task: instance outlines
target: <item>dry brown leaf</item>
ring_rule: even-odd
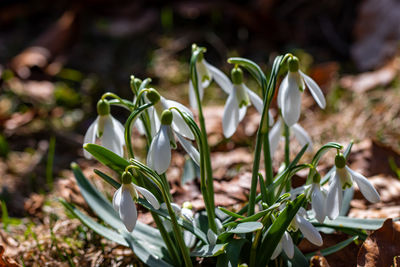
[[[366,72],[355,76],[352,75],[346,76],[340,79],[340,85],[344,88],[353,91],[357,93],[362,93],[380,86],[386,86],[390,83],[396,78],[399,71],[399,59],[394,59],[382,67],[376,70],[370,72]]]
[[[8,130],[14,130],[19,127],[30,122],[31,122],[34,117],[34,112],[31,110],[29,110],[23,113],[14,113],[11,117],[11,118],[7,120],[4,124],[4,127]]]
[[[310,260],[310,267],[330,267],[329,263],[328,262],[324,256],[320,255],[314,255]]]
[[[360,267],[389,266],[393,265],[394,257],[400,255],[400,223],[395,222],[391,219],[389,219],[384,222],[383,226],[374,232],[365,240],[358,253],[357,260],[357,266]]]
[[[20,265],[12,259],[10,257],[6,256],[3,255],[5,250],[3,246],[1,244],[0,246],[0,267],[21,267],[21,265]]]

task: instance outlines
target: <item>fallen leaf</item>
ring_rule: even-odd
[[[330,266],[325,257],[321,255],[314,255],[310,260],[310,267],[330,267]]]
[[[3,246],[1,244],[0,247],[0,267],[21,267],[21,265],[20,265],[12,259],[10,257],[3,255],[5,250]]]
[[[400,255],[400,223],[395,222],[391,219],[387,219],[384,223],[382,227],[375,231],[365,240],[360,249],[358,253],[357,260],[357,267],[389,266],[393,265],[394,257]]]

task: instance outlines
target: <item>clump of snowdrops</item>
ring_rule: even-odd
[[[192,266],[194,261],[209,258],[210,264],[220,266],[308,266],[308,259],[316,253],[304,254],[296,247],[303,238],[318,246],[324,245],[320,230],[329,233],[340,230],[351,235],[349,239],[321,251],[325,255],[338,251],[358,238],[366,239],[365,229],[378,228],[381,222],[353,219],[346,217],[355,182],[366,199],[374,203],[379,201],[379,194],[365,177],[349,168],[346,163],[352,143],[345,148],[340,144],[332,142],[326,144],[317,150],[310,163],[299,163],[304,152],[313,153],[311,137],[298,123],[300,115],[302,95],[307,88],[322,110],[326,104],[323,93],[314,80],[302,72],[299,59],[291,54],[276,57],[268,80],[257,64],[245,58],[229,58],[228,62],[232,64],[232,70],[229,76],[205,61],[206,49],[193,44],[190,65],[189,100],[192,110],[177,102],[160,95],[158,91],[151,87],[151,78],[141,80],[132,76],[130,85],[133,95],[131,100],[123,99],[112,93],[105,93],[98,102],[97,109],[98,116],[88,129],[84,139],[84,155],[88,158],[94,158],[114,171],[119,179],[95,169],[96,174],[116,189],[111,202],[86,179],[77,165],[71,165],[85,200],[104,223],[97,222],[84,214],[71,204],[62,200],[64,206],[90,228],[99,234],[122,245],[129,246],[141,261],[150,266]],[[262,115],[255,140],[251,185],[248,201],[240,211],[214,206],[213,174],[202,102],[204,91],[213,81],[227,94],[222,122],[224,137],[230,138],[246,115],[247,109],[252,105]],[[166,173],[171,161],[171,151],[179,145],[186,151],[191,161],[199,167],[199,178],[206,211],[193,211],[191,203],[186,201],[182,206],[175,204],[171,194]],[[147,138],[147,158],[137,158],[134,153],[133,126]],[[336,151],[335,166],[322,178],[317,167],[321,158],[329,150]],[[273,172],[272,158],[280,140],[284,140],[285,158],[277,174]],[[138,222],[137,204],[147,208],[153,217],[156,228]],[[284,76],[277,92],[279,115],[275,120],[268,109],[275,94],[279,74]],[[308,169],[308,176],[304,185],[293,189],[291,182],[293,175],[304,169]],[[127,109],[131,113],[123,125],[111,115],[115,106]],[[292,134],[303,147],[294,159],[290,158],[290,143]],[[255,80],[260,88],[248,88],[243,77],[246,70]]]

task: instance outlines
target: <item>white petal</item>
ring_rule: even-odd
[[[158,132],[160,128],[161,124],[160,120],[158,116],[154,107],[149,107],[148,109],[150,124],[151,130],[151,134],[153,138]]]
[[[311,78],[305,74],[303,72],[299,71],[300,74],[302,78],[303,78],[313,97],[319,106],[323,109],[325,108],[326,104],[325,98],[322,92],[322,91],[316,82]]]
[[[209,71],[210,71],[214,80],[220,87],[220,88],[228,94],[230,94],[233,86],[230,80],[227,75],[226,75],[220,70],[210,64],[206,61],[204,59],[204,63]]]
[[[352,170],[348,167],[346,165],[346,168],[352,176],[354,180],[357,184],[361,192],[365,198],[369,201],[373,203],[376,203],[380,201],[380,197],[379,194],[372,184],[370,183],[368,179],[359,173],[356,172]]]
[[[166,125],[162,125],[158,133],[153,139],[148,152],[147,159],[147,165],[158,173],[161,174],[165,172],[168,168],[170,164],[171,158],[171,149],[170,142],[168,134],[168,127],[171,127]]]
[[[282,238],[278,243],[278,244],[275,249],[271,257],[271,260],[273,260],[279,256],[282,251]]]
[[[312,209],[313,209],[315,213],[315,217],[319,223],[323,223],[323,220],[324,222],[326,216],[325,213],[325,198],[322,193],[319,185],[314,184],[313,183],[311,191],[312,190],[311,198],[312,202]]]
[[[103,146],[121,157],[125,156],[124,155],[123,147],[124,143],[124,134],[121,130],[121,125],[123,129],[123,126],[119,122],[110,115],[109,116],[104,122],[104,131],[102,136],[100,139]]]
[[[190,105],[193,109],[197,109],[197,103],[196,96],[192,81],[190,79],[189,84],[189,101]]]
[[[172,123],[172,127],[174,131],[179,133],[185,137],[190,139],[192,140],[194,139],[194,135],[190,129],[190,128],[186,123],[179,113],[179,112],[174,109],[172,109],[173,117]],[[166,99],[162,97],[161,100],[163,105],[165,109],[170,109],[168,108],[174,107],[178,108],[181,112],[185,112],[189,114],[189,115],[193,117],[193,115],[191,111],[183,105],[175,101],[169,100]]]
[[[323,243],[322,238],[319,232],[318,231],[311,223],[301,216],[296,215],[296,219],[298,226],[300,230],[304,236],[306,238],[312,243],[318,246],[321,246]]]
[[[282,246],[285,253],[288,257],[288,258],[292,259],[294,255],[294,245],[291,237],[289,233],[285,231],[285,232],[282,238]]]
[[[114,208],[118,213],[119,211],[119,210],[121,199],[121,195],[122,185],[114,194],[112,202]]]
[[[249,96],[251,102],[254,106],[258,113],[262,114],[263,110],[263,100],[255,93],[251,90],[245,85],[243,84]]]
[[[242,121],[246,114],[247,110],[247,106],[241,106],[243,107],[239,108],[239,123]]]
[[[301,146],[308,144],[307,151],[311,152],[313,151],[311,138],[310,137],[308,134],[299,124],[295,123],[290,129],[294,132],[293,133]]]
[[[340,182],[340,179],[335,172],[331,178],[333,180],[330,185],[328,191],[328,193],[326,201],[326,212],[328,217],[332,220],[337,218],[339,214],[342,204],[342,190]]]
[[[196,164],[200,166],[200,155],[196,148],[188,141],[182,136],[178,133],[175,133],[178,140],[184,149],[193,160]]]
[[[279,87],[277,101],[278,107],[280,108],[282,107],[283,99],[283,93],[288,87],[288,74],[287,74],[282,81]]]
[[[152,205],[154,209],[158,210],[160,207],[160,205],[156,197],[148,190],[147,189],[133,184],[137,191],[139,191],[148,202]]]
[[[300,116],[301,97],[301,93],[299,89],[299,86],[296,80],[295,74],[289,72],[287,82],[287,87],[283,88],[281,99],[281,109],[283,118],[285,122],[289,127],[295,124],[299,120]]]
[[[275,152],[278,147],[282,134],[281,128],[282,124],[281,120],[278,120],[276,123],[269,132],[270,151],[271,156],[272,158]]]
[[[120,217],[124,224],[126,228],[129,232],[132,232],[136,224],[137,220],[137,213],[136,206],[128,189],[124,188],[122,188],[121,197],[120,207],[119,211]]]
[[[268,111],[269,121],[269,126],[271,126],[275,123],[274,122],[273,116],[270,110]]]
[[[209,65],[204,58],[199,62],[197,62],[196,67],[199,78],[199,82],[200,82],[202,87],[205,88],[207,88],[210,84],[213,78],[212,74],[209,69],[207,65]],[[208,79],[202,79],[203,76],[208,76]]]
[[[225,137],[228,138],[232,136],[235,132],[239,123],[239,107],[237,101],[235,91],[235,87],[232,92],[229,96],[226,102],[224,109],[223,117],[222,121],[223,125],[223,132]]]
[[[90,125],[84,137],[84,144],[89,143],[95,143],[96,139],[97,128],[99,117],[97,117],[95,121]],[[90,159],[92,158],[92,156],[89,152],[84,149],[84,154],[85,158]]]

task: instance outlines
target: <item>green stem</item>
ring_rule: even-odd
[[[290,129],[286,123],[284,123],[284,128],[285,146],[285,168],[289,166],[290,162]],[[289,178],[286,184],[286,192],[289,192],[291,188],[291,181]]]
[[[135,120],[138,115],[144,110],[154,105],[152,103],[148,103],[142,106],[141,106],[132,112],[125,123],[124,128],[125,126],[125,133],[124,131],[125,136],[125,140],[128,152],[129,159],[130,158],[134,158],[134,154],[133,149],[131,137],[132,135],[132,124]]]
[[[192,55],[190,66],[191,79],[196,96],[201,133],[202,145],[202,151],[201,156],[204,160],[206,172],[206,192],[208,195],[207,199],[208,199],[210,209],[207,211],[209,226],[215,233],[217,233],[217,229],[215,221],[215,209],[214,192],[212,170],[210,152],[208,143],[207,134],[202,108],[200,95],[199,90],[199,84],[197,71],[196,67],[196,63],[200,53],[203,53],[203,50],[199,48],[194,51]]]

